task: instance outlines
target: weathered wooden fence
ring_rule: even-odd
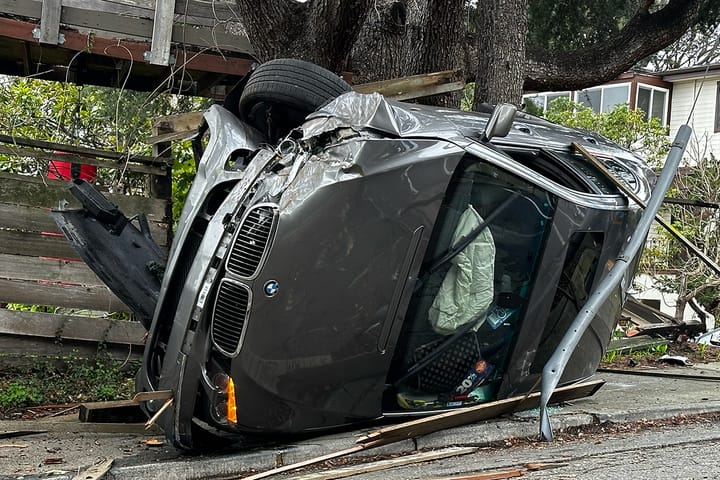
[[[82,261],[59,230],[50,214],[50,210],[66,203],[66,208],[79,207],[79,203],[67,189],[67,182],[42,177],[0,173],[0,307],[9,303],[31,305],[50,306],[55,313],[43,313],[0,308],[0,363],[14,361],[29,355],[52,356],[73,352],[81,356],[93,354],[101,342],[117,356],[127,355],[129,348],[139,354],[144,338],[144,329],[138,322],[113,319],[101,312],[128,312],[127,308]],[[12,139],[12,143],[0,144],[0,153],[13,152],[46,160],[55,158],[156,174],[149,184],[168,184],[167,168],[163,158],[141,157],[126,163],[113,152],[103,152],[30,140]],[[129,217],[142,211],[147,215],[153,238],[165,248],[168,242],[169,198],[152,198],[108,193],[109,200],[117,205]],[[41,151],[38,147],[70,152],[61,156]],[[91,312],[89,317],[81,312]]]

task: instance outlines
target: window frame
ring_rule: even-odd
[[[553,96],[553,100],[562,96],[571,100],[573,100],[574,96],[574,92],[569,90],[563,91],[547,91],[525,94],[522,97],[523,101],[527,100],[532,101],[541,108],[544,112],[548,110],[550,101],[549,102],[548,97]],[[544,99],[541,106],[534,100],[540,98]]]
[[[666,88],[644,83],[638,83],[636,88],[635,97],[635,103],[634,109],[638,109],[637,104],[641,87],[650,91],[649,107],[651,111],[645,112],[647,115],[647,122],[651,118],[655,118],[652,111],[655,91],[661,91],[665,93],[665,97],[662,111],[659,119],[663,127],[667,125],[668,110],[670,98],[670,90]]]
[[[720,132],[720,81],[718,81],[716,85],[715,113],[714,118],[714,133]]]
[[[605,96],[604,90],[610,88],[623,87],[627,87],[627,100],[623,103],[630,104],[632,84],[631,82],[619,82],[615,83],[605,84],[574,91],[573,96],[575,102],[580,104],[579,97],[582,92],[600,90],[600,101],[598,107],[598,111],[595,111],[594,108],[590,107],[595,113],[610,113],[606,111],[603,111],[603,107]]]

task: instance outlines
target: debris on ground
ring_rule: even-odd
[[[658,362],[673,364],[673,365],[690,366],[694,365],[686,356],[674,355],[668,355],[666,354],[658,358]]]

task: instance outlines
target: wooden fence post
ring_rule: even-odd
[[[151,197],[166,201],[165,218],[162,220],[168,225],[166,241],[167,245],[171,245],[173,236],[172,199],[172,169],[173,161],[170,142],[160,142],[152,145],[152,153],[153,157],[164,160],[166,163],[164,175],[148,175],[148,189]],[[152,132],[153,136],[161,135],[172,132],[172,128],[159,122],[152,125]]]

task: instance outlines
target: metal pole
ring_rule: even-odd
[[[591,323],[599,309],[622,280],[631,262],[635,257],[644,243],[648,232],[654,219],[673,180],[681,159],[691,135],[692,129],[684,124],[679,129],[646,209],[640,219],[634,233],[620,254],[614,265],[592,294],[565,334],[548,362],[543,369],[542,376],[540,408],[540,434],[543,440],[552,441],[553,437],[547,406],[551,396],[558,384],[566,366],[580,339]]]

